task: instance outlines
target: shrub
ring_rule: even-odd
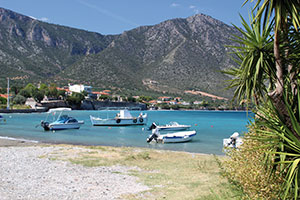
[[[18,94],[19,95],[16,95],[13,99],[13,103],[16,104],[25,104],[26,100],[27,99],[23,96]]]
[[[236,149],[229,150],[225,153],[230,157],[222,165],[224,174],[231,182],[241,187],[246,194],[252,199],[280,199],[279,194],[280,193],[282,184],[284,181],[278,169],[273,169],[272,166],[274,165],[266,165],[265,152],[269,151],[268,147],[264,148],[265,143],[252,138],[257,136],[257,134],[250,131],[250,132],[245,135],[244,142],[240,149],[236,150]],[[275,170],[275,173],[270,173],[271,170]]]
[[[80,93],[76,93],[74,92],[73,91],[72,96],[68,96],[66,100],[67,101],[69,105],[74,105],[79,106],[81,105],[81,101],[84,100],[84,95]]]
[[[7,103],[7,99],[3,97],[0,97],[0,104],[6,104]]]

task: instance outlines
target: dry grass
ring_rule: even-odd
[[[196,199],[202,200],[217,199],[241,199],[241,193],[232,188],[225,178],[220,175],[220,169],[216,157],[212,155],[204,155],[180,152],[162,151],[147,149],[123,147],[85,147],[75,148],[72,146],[66,146],[59,151],[47,156],[51,159],[56,159],[69,161],[73,163],[90,167],[97,166],[108,166],[119,165],[133,167],[137,167],[141,170],[131,170],[129,174],[139,177],[140,181],[153,189],[146,192],[135,195],[129,195],[122,197],[126,199],[173,199],[187,200]],[[219,159],[224,161],[225,157],[218,157]]]
[[[284,180],[279,176],[278,171],[270,177],[270,171],[272,168],[272,166],[266,167],[265,163],[266,161],[264,155],[265,151],[270,151],[266,148],[262,148],[265,144],[256,140],[248,139],[244,139],[244,143],[242,146],[242,148],[237,151],[233,151],[229,152],[230,159],[223,162],[224,172],[227,177],[231,179],[231,181],[237,183],[249,197],[249,199],[268,199],[273,200],[280,199],[279,194],[282,184]],[[250,132],[245,136],[251,135],[255,134]]]

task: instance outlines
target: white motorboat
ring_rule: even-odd
[[[180,131],[189,129],[192,126],[190,125],[185,125],[179,124],[176,122],[170,122],[169,124],[163,125],[157,125],[154,123],[153,122],[149,129],[150,130],[155,129],[155,128],[159,130],[166,131]]]
[[[147,122],[147,114],[140,113],[140,115],[136,117],[133,117],[128,110],[120,110],[116,117],[112,118],[102,118],[90,116],[91,124],[92,122],[93,126],[120,126],[139,125],[145,125]]]
[[[52,109],[47,112],[50,114],[51,114],[55,115],[56,111],[60,113],[56,120],[51,123],[47,122],[49,115],[48,115],[46,120],[45,121],[41,121],[41,125],[44,129],[46,131],[51,130],[56,130],[75,129],[79,129],[82,124],[84,124],[84,121],[78,121],[74,118],[64,114],[65,115],[62,115],[63,111],[69,111],[72,109],[68,108],[60,108],[56,109]]]
[[[193,138],[196,134],[196,132],[195,130],[191,131],[182,131],[165,134],[160,134],[158,129],[154,129],[153,128],[152,133],[147,139],[148,144],[149,143],[154,140],[154,141],[164,143],[172,143],[187,142],[193,139]]]
[[[234,132],[230,137],[230,138],[223,139],[223,147],[226,148],[239,148],[243,143],[243,142],[242,138],[239,137],[239,133],[238,132]]]

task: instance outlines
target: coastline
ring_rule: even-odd
[[[222,198],[225,193],[227,197],[222,199],[231,199],[234,195],[227,180],[219,174],[220,170],[217,160],[223,160],[227,157],[207,154],[165,150],[161,150],[133,147],[92,146],[61,144],[39,143],[35,141],[0,137],[0,171],[4,171],[7,173],[0,173],[0,180],[2,180],[2,187],[0,187],[0,195],[3,200],[16,199],[93,199],[155,199],[193,199],[201,197],[210,199],[217,192]]]
[[[38,146],[42,144],[44,144],[37,141],[23,139],[7,137],[0,136],[0,147],[7,147],[24,146]]]
[[[79,144],[59,143],[50,143],[31,140],[30,140],[19,138],[6,137],[0,136],[0,147],[17,147],[34,146],[38,146],[42,147],[49,146],[66,146],[84,148],[99,148],[103,147],[114,148],[125,148],[124,147],[124,146],[116,146],[96,145],[88,145],[77,143]],[[160,152],[183,153],[185,153],[191,155],[210,156],[215,155],[215,154],[202,153],[194,152],[181,151],[162,149],[154,149],[142,147],[133,147],[129,146],[131,147],[125,147],[126,148],[129,148],[136,149],[137,152],[139,149],[147,151],[148,150],[152,150]],[[219,157],[224,157],[224,155],[217,155]]]
[[[146,108],[148,109],[143,109],[140,111],[211,111],[230,112],[251,112],[251,110],[249,109],[233,109],[235,110],[229,109],[189,109],[185,108],[173,109],[156,109]],[[51,108],[46,108],[44,109],[9,109],[11,110],[4,109],[0,109],[0,113],[3,114],[10,114],[25,113],[23,114],[29,113],[27,114],[36,113],[42,113],[49,112],[47,111]],[[85,111],[96,110],[101,111],[106,109],[73,109],[71,110],[78,111]],[[56,107],[54,108],[58,108],[60,107]],[[120,109],[124,107],[120,107]]]

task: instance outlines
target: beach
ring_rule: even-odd
[[[235,191],[229,185],[227,179],[221,176],[218,161],[226,158],[223,156],[217,156],[204,154],[131,147],[93,146],[84,146],[61,144],[55,144],[37,143],[34,141],[9,139],[1,138],[0,141],[0,194],[1,200],[47,200],[58,199],[63,200],[72,199],[89,199],[93,200],[124,199],[171,199],[235,199],[239,199]]]
[[[63,151],[65,147],[69,150],[73,148],[78,150],[81,147],[70,146],[66,147],[51,145],[43,145],[30,142],[14,140],[0,139],[0,178],[1,182],[0,189],[0,194],[1,200],[22,199],[34,199],[36,200],[41,199],[45,200],[56,199],[116,199],[120,198],[125,194],[132,194],[141,192],[150,189],[146,186],[139,183],[136,177],[127,175],[128,171],[132,168],[123,166],[99,167],[85,167],[80,165],[76,165],[66,161],[52,160],[47,157],[50,153]]]
[[[20,139],[20,140],[15,139],[11,138],[4,139],[6,138],[3,137],[1,138],[0,139],[0,147],[8,147],[25,146],[35,146],[40,144],[36,142],[32,142]]]

